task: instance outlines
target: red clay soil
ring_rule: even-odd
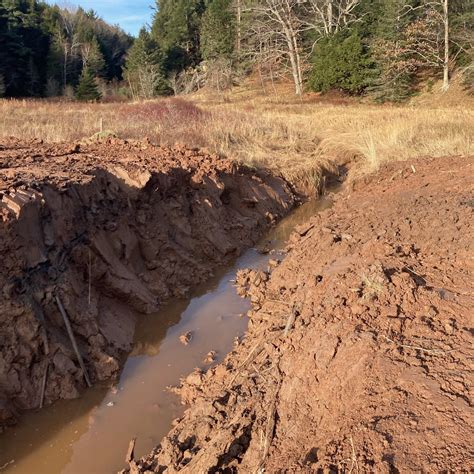
[[[150,144],[111,139],[101,143],[50,145],[37,141],[25,143],[15,140],[0,143],[0,255],[2,260],[0,278],[0,427],[14,420],[19,410],[34,408],[60,399],[77,397],[85,385],[85,377],[65,327],[60,307],[64,307],[92,383],[117,376],[123,356],[131,349],[136,314],[155,312],[160,303],[169,298],[182,296],[194,285],[208,278],[216,267],[233,259],[245,248],[253,244],[274,221],[289,211],[294,206],[294,194],[283,180],[200,151],[183,148],[161,148]]]
[[[340,194],[333,208],[317,216],[293,235],[287,257],[271,273],[246,271],[239,273],[238,291],[251,297],[250,327],[245,340],[220,365],[206,373],[194,372],[177,389],[190,407],[162,443],[144,459],[129,462],[131,472],[391,472],[473,472],[473,464],[472,347],[474,297],[473,254],[474,173],[472,159],[453,157],[392,164]]]

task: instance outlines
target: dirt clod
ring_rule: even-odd
[[[191,342],[193,335],[193,333],[191,332],[187,332],[181,335],[180,335],[179,339],[182,344],[186,346],[187,345]]]

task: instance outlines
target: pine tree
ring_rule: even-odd
[[[157,12],[155,15],[152,27],[152,35],[166,55],[165,65],[168,72],[181,70],[191,66],[195,66],[201,61],[200,50],[200,37],[199,33],[201,17],[205,10],[205,5],[204,0],[157,0]]]
[[[159,46],[146,29],[142,28],[137,39],[135,41],[128,54],[126,65],[124,69],[124,75],[129,85],[134,98],[150,98],[156,95],[165,95],[171,92],[163,68],[163,55]]]
[[[89,68],[84,68],[81,75],[79,83],[76,89],[76,98],[81,101],[96,101],[100,99],[101,95],[99,91],[93,74]]]
[[[236,39],[236,31],[235,18],[231,8],[232,0],[210,0],[206,10],[202,18],[200,33],[200,44],[202,57],[206,60],[224,59],[228,59],[232,56]]]
[[[82,55],[83,67],[87,68],[92,72],[95,77],[101,77],[104,73],[106,64],[98,41],[96,36],[93,36],[90,42],[84,43],[82,45]]]

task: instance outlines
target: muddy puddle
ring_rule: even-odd
[[[124,458],[130,439],[137,436],[136,456],[141,456],[150,451],[170,429],[172,420],[185,411],[177,396],[168,391],[166,387],[178,384],[180,378],[192,372],[195,367],[206,369],[212,365],[203,361],[211,350],[216,352],[215,363],[219,363],[232,348],[236,338],[244,334],[247,324],[246,312],[250,309],[250,303],[238,296],[232,282],[237,271],[242,268],[267,269],[269,259],[277,257],[294,227],[305,222],[316,213],[331,206],[330,196],[303,204],[264,237],[257,247],[247,251],[231,266],[220,271],[209,281],[197,288],[188,299],[175,301],[162,308],[159,313],[141,318],[136,330],[134,349],[126,361],[119,381],[106,387],[95,387],[87,391],[81,399],[59,402],[39,412],[28,412],[19,423],[0,437],[0,471],[12,473],[56,474],[111,473],[124,468]],[[186,347],[178,338],[188,332],[192,332],[192,339]],[[269,254],[261,254],[257,249],[272,250]]]

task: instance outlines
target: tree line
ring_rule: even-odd
[[[420,80],[443,77],[443,88],[448,89],[452,72],[456,67],[465,69],[466,82],[472,81],[472,50],[474,11],[473,0],[158,0],[151,29],[143,29],[130,51],[125,76],[135,97],[147,97],[172,91],[176,93],[189,92],[206,85],[219,89],[229,87],[251,71],[257,73],[263,87],[269,88],[282,76],[292,76],[296,94],[301,95],[305,88],[317,91],[336,89],[352,94],[370,93],[382,100],[401,100],[414,92]]]
[[[129,94],[133,99],[149,98],[160,95],[188,93],[206,86],[218,90],[229,88],[251,74],[256,74],[263,88],[270,90],[280,77],[291,77],[297,96],[308,90],[325,92],[334,88],[349,94],[370,94],[378,100],[403,100],[417,90],[418,84],[440,78],[446,91],[454,69],[462,69],[466,87],[472,88],[474,73],[472,69],[474,9],[474,0],[157,0],[152,24],[142,29],[134,41],[118,28],[109,25],[97,17],[93,11],[59,9],[34,0],[2,0],[0,8],[0,83],[5,95],[58,95],[72,87],[85,98],[97,97],[97,78],[107,81],[124,79]]]
[[[97,16],[94,11],[86,11],[81,8],[62,8],[34,0],[0,0],[0,96],[17,97],[31,96],[35,97],[69,95],[74,95],[81,81],[92,84],[93,95],[86,98],[98,98],[100,94],[100,84],[104,85],[111,81],[121,81],[126,54],[133,42],[133,38],[118,27],[109,25]]]

